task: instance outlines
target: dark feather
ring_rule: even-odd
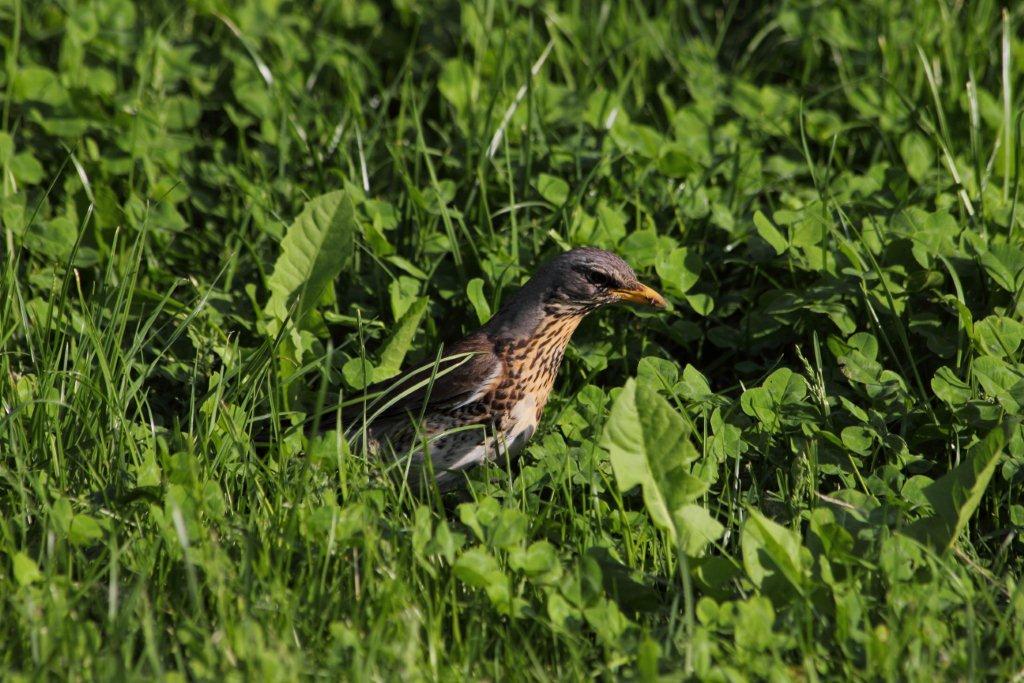
[[[376,419],[386,421],[396,418],[406,418],[410,415],[418,416],[421,411],[433,411],[451,407],[464,403],[500,376],[502,361],[494,352],[494,343],[482,332],[475,332],[454,345],[448,350],[436,365],[436,372],[433,364],[417,372],[409,373],[400,379],[382,382],[370,390],[385,391],[385,402],[404,393],[414,386],[424,384],[386,409]]]

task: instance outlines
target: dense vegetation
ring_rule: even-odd
[[[0,0],[0,221],[0,676],[208,680],[237,672],[260,680],[317,676],[457,678],[630,677],[912,679],[1012,678],[1024,671],[1024,435],[1015,418],[1024,404],[1024,212],[1019,208],[1024,71],[1024,7],[979,0],[521,2],[206,0]],[[667,314],[610,310],[591,317],[577,333],[541,427],[519,466],[481,471],[462,500],[412,496],[372,459],[308,424],[368,384],[432,361],[440,345],[479,324],[545,257],[581,243],[617,250],[673,302]]]

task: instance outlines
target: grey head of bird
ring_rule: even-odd
[[[598,308],[611,304],[628,302],[659,308],[666,307],[665,299],[653,289],[640,282],[635,272],[622,258],[611,252],[592,247],[581,247],[562,253],[540,266],[520,290],[510,297],[495,316],[484,326],[487,332],[508,334],[514,336],[527,336],[533,333],[540,322],[549,317],[581,317]]]

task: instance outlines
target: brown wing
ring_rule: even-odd
[[[445,351],[443,356],[438,362],[408,373],[399,379],[382,382],[368,389],[368,393],[383,392],[381,398],[375,400],[374,405],[367,408],[367,416],[374,416],[383,405],[390,403],[374,420],[386,422],[411,415],[417,416],[422,412],[433,412],[465,403],[482,394],[500,377],[504,365],[494,351],[494,344],[485,334],[478,332],[472,334]]]

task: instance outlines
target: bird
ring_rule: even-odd
[[[388,385],[371,387],[367,395],[383,395],[384,407],[364,407],[362,421],[345,431],[352,439],[365,438],[370,454],[387,455],[403,464],[409,485],[426,484],[433,477],[441,494],[459,488],[467,481],[466,473],[478,464],[515,458],[535,432],[550,395],[567,345],[584,316],[607,305],[628,302],[663,310],[668,304],[658,292],[641,282],[627,262],[614,253],[594,247],[580,247],[561,253],[539,267],[533,275],[486,323],[437,355],[438,361],[411,372]]]

